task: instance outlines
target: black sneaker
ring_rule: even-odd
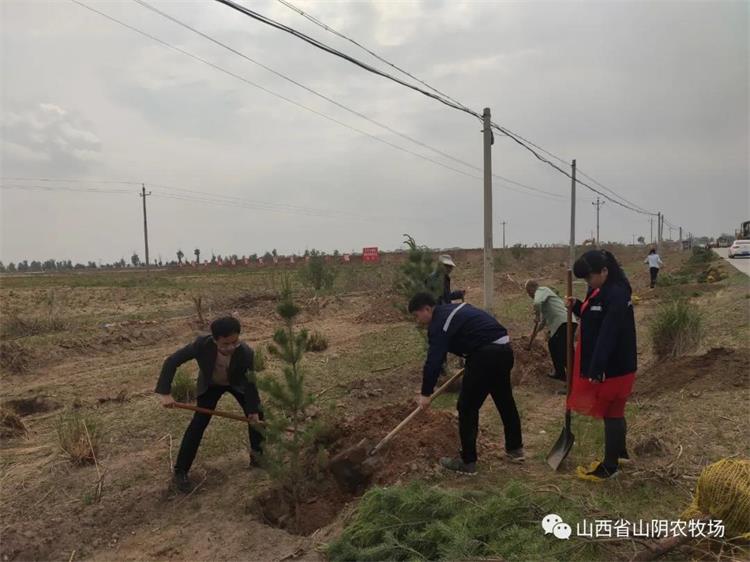
[[[523,448],[519,448],[511,451],[506,451],[506,457],[510,462],[520,463],[525,461],[525,454]]]
[[[476,473],[476,462],[466,463],[459,458],[452,458],[444,457],[439,460],[441,466],[447,469],[463,474],[472,475]]]
[[[565,381],[566,381],[566,377],[564,375],[560,375],[554,372],[548,374],[547,377],[554,380]]]
[[[577,475],[580,479],[592,481],[604,481],[615,477],[618,473],[618,468],[606,467],[602,462],[595,465],[592,463],[588,470],[580,466],[577,469]]]
[[[251,450],[250,455],[249,469],[260,469],[265,468],[264,459],[262,451]]]
[[[183,493],[188,493],[192,491],[192,486],[190,482],[189,478],[186,473],[182,472],[175,472],[172,481],[173,486],[179,491]]]

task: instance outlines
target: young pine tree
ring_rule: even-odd
[[[405,243],[408,247],[407,261],[400,266],[396,283],[396,291],[402,298],[399,308],[406,312],[406,302],[418,292],[427,292],[437,297],[440,291],[440,277],[434,275],[435,268],[431,251],[423,246],[418,246],[414,238],[405,233]]]
[[[265,431],[266,445],[265,461],[271,478],[283,492],[293,509],[295,520],[308,481],[316,475],[310,473],[310,468],[318,459],[313,447],[319,430],[318,425],[307,418],[306,411],[316,400],[305,388],[305,377],[301,362],[308,343],[308,331],[295,329],[295,320],[301,309],[294,303],[290,278],[285,276],[282,280],[282,288],[277,311],[284,321],[284,326],[276,330],[269,352],[283,362],[283,377],[264,376],[258,378],[258,386],[265,391],[268,408]]]

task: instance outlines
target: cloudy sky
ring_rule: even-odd
[[[482,173],[395,134],[395,130],[481,170],[482,134],[477,120],[321,51],[216,2],[147,0],[151,5],[259,62],[392,129],[385,129],[316,96],[132,1],[81,1],[129,25],[225,69],[229,75],[137,33],[67,0],[0,2],[2,83],[1,160],[2,171],[0,260],[34,259],[113,260],[144,252],[139,183],[147,184],[151,258],[172,259],[177,249],[214,253],[300,252],[307,248],[351,250],[367,245],[397,248],[405,232],[431,247],[479,247],[482,243]],[[748,194],[748,2],[477,2],[425,0],[418,2],[325,2],[292,0],[299,7],[475,110],[490,106],[494,120],[566,160],[576,158],[580,169],[642,208],[664,212],[668,221],[695,233],[717,235],[750,218]],[[501,244],[501,221],[507,221],[507,243],[564,242],[568,238],[569,181],[504,136],[497,136],[493,151],[493,172],[554,195],[543,195],[494,179],[495,243]],[[244,1],[245,5],[375,65],[393,71],[352,44],[321,29],[275,0]],[[649,218],[606,203],[601,211],[601,239],[631,241],[633,235],[650,237]],[[578,240],[589,237],[596,221],[591,193],[581,193],[578,207]]]

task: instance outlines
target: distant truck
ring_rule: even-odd
[[[741,223],[740,228],[737,234],[736,238],[742,240],[746,240],[750,239],[750,220]]]

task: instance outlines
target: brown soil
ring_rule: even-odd
[[[733,387],[740,389],[750,387],[750,349],[732,349],[719,347],[712,349],[705,354],[661,361],[644,370],[636,380],[635,392],[642,395],[656,395],[672,392],[679,392],[686,389],[696,392],[706,390],[729,389]]]
[[[454,413],[432,409],[424,411],[408,428],[395,437],[387,447],[379,452],[373,463],[367,463],[371,472],[367,485],[387,485],[399,482],[412,474],[428,475],[437,471],[437,459],[455,454],[458,442],[457,421]],[[356,494],[345,491],[338,486],[330,473],[326,473],[302,501],[295,518],[293,508],[278,489],[270,489],[256,497],[249,508],[270,525],[284,528],[293,533],[307,535],[333,521],[344,506],[355,498]],[[414,409],[413,403],[406,402],[368,410],[361,415],[346,421],[340,429],[339,436],[329,448],[328,452],[331,457],[356,445],[364,438],[371,448]],[[494,448],[487,441],[480,438],[480,448],[486,450]]]
[[[369,323],[374,324],[392,324],[407,321],[409,321],[409,317],[396,307],[395,303],[400,301],[399,297],[392,295],[384,295],[383,298],[371,301],[364,310],[355,317],[354,322],[365,324]]]

